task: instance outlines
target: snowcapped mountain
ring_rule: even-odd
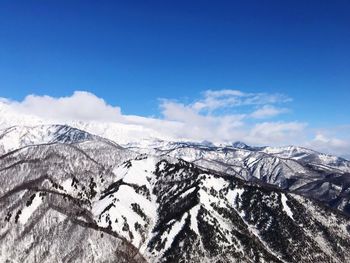
[[[269,189],[222,174],[202,169],[184,161],[170,160],[142,156],[131,161],[125,162],[114,170],[117,181],[103,192],[102,197],[97,203],[93,210],[98,219],[98,224],[104,227],[108,227],[130,239],[151,261],[162,262],[179,262],[184,260],[190,262],[248,262],[252,261],[273,262],[291,261],[296,262],[306,262],[325,261],[340,256],[346,258],[348,257],[345,247],[337,252],[332,249],[333,242],[343,242],[350,245],[347,218],[341,216],[312,201],[299,196],[282,192],[276,189]],[[328,228],[329,222],[340,218],[339,224],[332,229]],[[326,226],[334,239],[328,239],[324,230]]]
[[[7,152],[16,149],[24,147],[30,145],[42,144],[57,143],[74,143],[81,142],[94,139],[95,136],[88,133],[68,126],[62,125],[41,125],[33,127],[27,126],[14,126],[1,130],[0,131],[0,143],[2,152]]]
[[[300,147],[283,147],[279,148],[263,147],[252,147],[242,144],[230,146],[216,146],[204,144],[180,142],[162,142],[158,141],[149,148],[139,148],[134,145],[131,149],[137,150],[146,153],[151,153],[158,156],[171,156],[175,158],[182,159],[199,166],[228,174],[244,180],[277,186],[281,189],[300,194],[305,196],[314,198],[334,208],[336,208],[350,215],[350,162],[344,159],[320,153]]]
[[[240,143],[216,146],[210,143],[173,142],[149,137],[138,142],[126,139],[131,133],[123,131],[123,145],[92,133],[65,125],[49,125],[41,123],[35,126],[17,126],[3,127],[0,133],[0,217],[0,262],[240,262],[350,262],[350,222],[349,218],[350,180],[350,164],[346,160],[298,147],[273,148],[269,147],[253,147]],[[118,130],[112,133],[118,139]]]
[[[105,138],[120,144],[137,143],[137,144],[144,143],[147,145],[152,141],[156,139],[168,140],[171,139],[156,130],[146,128],[142,126],[128,123],[112,122],[86,121],[51,119],[46,119],[33,115],[27,114],[24,112],[18,112],[11,108],[7,103],[0,100],[0,130],[8,129],[9,127],[18,126],[36,127],[51,125],[62,125],[71,127]],[[36,129],[35,133],[41,133],[40,129]]]

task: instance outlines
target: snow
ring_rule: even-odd
[[[22,210],[18,220],[20,223],[24,225],[28,220],[34,212],[40,205],[42,202],[42,197],[39,196],[39,194],[35,194],[35,196],[30,206],[26,207]]]
[[[69,194],[73,194],[72,193],[75,189],[72,185],[73,179],[68,179],[64,181],[61,185],[63,187],[64,191],[65,191]]]
[[[331,163],[336,162],[338,158],[336,157],[324,154],[319,154],[318,156],[320,160],[324,163],[328,164]]]
[[[294,220],[293,215],[293,213],[289,206],[288,207],[287,200],[288,200],[285,194],[283,192],[281,195],[281,201],[283,206],[283,210],[290,218]]]
[[[43,127],[34,128],[23,126],[19,126],[17,127],[13,127],[6,129],[0,131],[3,135],[1,138],[1,143],[3,146],[5,152],[20,148],[24,146],[29,145],[45,143],[50,141],[48,134],[44,134]]]
[[[240,198],[244,191],[244,189],[242,188],[237,188],[239,187],[232,189],[234,190],[229,190],[227,194],[227,199],[229,200],[233,200],[231,201],[236,202],[236,199],[237,197]]]
[[[175,238],[179,233],[183,227],[186,219],[188,217],[188,213],[185,213],[182,217],[180,221],[176,221],[171,227],[171,228],[168,232],[164,232],[164,233],[161,238],[162,240],[162,241],[166,239],[165,244],[163,249],[163,253],[167,251],[171,246]]]
[[[333,212],[332,214],[324,213],[319,207],[314,205],[311,200],[305,199],[298,195],[293,194],[293,198],[294,198],[304,206],[309,214],[312,214],[313,218],[323,225],[330,226],[330,230],[336,231],[338,235],[342,236],[343,238],[348,239],[349,235],[348,229],[348,223],[346,220],[342,222],[338,217],[337,218]],[[307,235],[311,238],[315,240],[320,248],[327,254],[332,258],[336,258],[337,256],[329,247],[327,244],[328,243],[324,236],[319,232],[310,231],[306,231]]]
[[[200,209],[200,205],[197,205],[195,206],[191,209],[189,213],[190,213],[190,227],[198,236],[200,235],[199,231],[198,226],[197,216]]]
[[[205,191],[204,189],[200,189],[198,193],[199,195],[199,199],[200,203],[204,209],[205,208],[209,213],[209,216],[206,217],[208,223],[214,225],[216,220],[220,226],[221,229],[223,234],[225,233],[229,233],[232,229],[232,227],[230,223],[212,207],[211,203],[215,203],[216,206],[221,207],[225,207],[225,206],[224,202],[220,202],[220,198],[213,196],[206,191],[211,191],[209,190]],[[220,185],[227,182],[220,178],[210,177],[206,179],[213,185]],[[196,231],[198,231],[198,226],[196,222],[192,222],[193,217],[191,216],[191,228],[192,228]],[[193,211],[193,213],[191,209],[191,215],[196,215],[195,214],[196,210]],[[216,180],[219,182],[214,183],[214,180]],[[207,186],[209,184],[203,183]]]
[[[283,147],[266,147],[260,152],[263,152],[269,154],[276,155],[285,158],[292,158],[296,155],[298,156],[301,154],[310,154],[314,153],[314,152],[308,149],[302,147],[292,146],[285,146]]]
[[[161,162],[159,165],[159,171],[163,171],[164,170],[166,166],[166,162]]]
[[[180,195],[180,198],[184,198],[185,197],[191,193],[195,191],[196,187],[193,187],[189,189]]]
[[[129,170],[127,167],[128,166],[124,163],[120,165],[115,168],[114,167],[113,174],[115,174],[114,181],[118,181],[124,178],[127,174]]]
[[[208,188],[212,188],[217,191],[219,191],[225,187],[228,183],[227,181],[226,181],[222,178],[221,177],[217,178],[213,176],[209,176],[202,184]]]
[[[142,234],[143,234],[150,238],[150,233],[140,233],[139,230],[135,229],[135,224],[140,224],[143,228],[147,228],[140,231],[150,232],[157,219],[157,205],[155,200],[156,198],[152,195],[152,191],[150,183],[147,178],[152,178],[156,163],[156,159],[152,157],[148,157],[148,158],[136,160],[130,160],[131,166],[125,163],[115,168],[113,172],[118,180],[122,180],[125,184],[121,185],[117,191],[100,200],[96,201],[93,205],[92,211],[99,225],[103,227],[108,227],[108,221],[110,221],[112,229],[128,239],[138,248],[141,244],[147,244],[147,242],[141,240],[143,239]],[[133,187],[126,184],[145,186],[151,194],[150,199],[141,193],[137,193]],[[148,218],[146,219],[134,210],[135,203]],[[122,230],[125,222],[129,225],[129,230],[127,231]],[[102,214],[106,207],[112,204],[112,206]],[[128,231],[132,233],[133,238],[130,240],[129,232]],[[142,251],[147,247],[142,247]]]
[[[213,210],[211,206],[210,205],[211,202],[210,197],[203,189],[200,189],[198,193],[199,195],[199,199],[201,203],[207,210],[211,211]]]
[[[114,168],[113,172],[115,176],[115,181],[122,180],[126,183],[139,185],[140,186],[146,185],[146,186],[150,187],[150,183],[147,178],[153,178],[154,176],[153,172],[155,171],[155,167],[157,162],[156,158],[152,157],[148,157],[140,160],[130,160],[130,168],[128,163],[124,163]]]
[[[131,204],[138,204],[147,217],[152,219],[156,217],[156,206],[149,201],[144,196],[137,194],[133,188],[126,185],[122,185],[117,192],[95,203],[92,210],[96,219],[101,215],[101,220],[97,220],[100,226],[107,227],[108,223],[107,217],[111,221],[111,225],[113,230],[121,234],[126,238],[130,240],[128,232],[123,230],[124,222],[126,218],[126,222],[129,226],[129,230],[133,236],[133,240],[131,240],[134,245],[138,247],[142,243],[142,238],[139,232],[134,228],[136,223],[140,224],[144,227],[146,223],[144,218],[134,211]],[[107,211],[101,214],[103,210],[110,204],[114,205]]]
[[[147,175],[150,176],[152,175],[155,168],[156,161],[155,158],[150,157],[146,158],[148,159],[136,160],[131,161],[131,166],[128,171],[126,175],[124,177],[123,181],[127,183],[136,184],[141,186],[142,185],[149,185],[149,183],[147,179]]]
[[[242,194],[244,193],[244,190],[245,189],[236,187],[232,190],[229,190],[227,194],[227,199],[228,199],[230,204],[233,204],[237,212],[242,218],[245,216],[245,212],[243,211],[244,210],[240,211],[237,210],[240,206],[239,198],[240,199]],[[237,201],[238,205],[236,203]]]

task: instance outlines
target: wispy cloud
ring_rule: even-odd
[[[335,154],[350,159],[350,136],[346,139],[339,138],[335,135],[331,136],[325,134],[321,132],[317,132],[314,138],[306,143],[306,146],[313,149],[317,149],[319,151],[324,153]]]
[[[241,129],[244,125],[243,120],[245,116],[244,114],[228,115],[218,116],[204,115],[190,105],[163,100],[161,107],[162,113],[165,121],[175,121],[182,124],[181,130],[177,131],[177,137],[183,138],[201,140],[208,140],[219,141],[230,140],[237,135],[237,130]]]
[[[277,104],[289,102],[292,100],[288,96],[281,94],[254,93],[248,93],[237,90],[226,90],[218,90],[214,91],[212,90],[208,90],[203,93],[203,98],[193,103],[192,107],[197,110],[202,110],[213,111],[222,108],[231,108],[243,106],[256,105],[262,105]]]
[[[249,93],[238,90],[207,90],[202,93],[202,97],[192,102],[186,104],[179,102],[165,99],[161,100],[161,111],[165,120],[175,121],[184,124],[185,128],[181,133],[188,138],[192,138],[219,141],[229,141],[242,140],[248,143],[260,143],[265,144],[285,141],[292,138],[295,133],[296,136],[296,129],[302,129],[307,125],[295,121],[290,123],[273,122],[267,123],[260,123],[255,120],[275,117],[280,114],[289,112],[288,108],[281,108],[275,105],[283,104],[292,101],[288,96],[280,94],[256,93]],[[235,109],[232,111],[225,111],[225,109]]]
[[[251,117],[257,119],[263,119],[267,118],[274,117],[283,113],[288,113],[289,111],[289,109],[285,108],[280,108],[270,105],[265,105],[260,108],[259,108],[250,114]]]
[[[300,122],[296,121],[290,122],[283,122],[280,121],[276,122],[267,122],[259,123],[255,124],[253,128],[251,129],[247,138],[248,140],[257,144],[265,144],[270,141],[273,144],[288,144],[292,144],[298,142],[300,143],[300,138],[303,134],[307,125],[307,123]]]

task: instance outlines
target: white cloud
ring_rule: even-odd
[[[237,132],[236,130],[244,125],[242,121],[245,116],[239,114],[235,115],[219,116],[201,115],[198,110],[194,109],[190,106],[179,103],[163,100],[161,107],[163,116],[165,121],[175,121],[181,124],[181,130],[176,131],[177,137],[190,139],[203,140],[221,141],[233,139]]]
[[[274,106],[270,105],[265,105],[250,114],[251,117],[257,119],[263,119],[277,116],[278,115],[283,113],[287,113],[289,110],[285,108],[278,108]]]
[[[208,90],[203,93],[203,98],[193,103],[192,107],[197,110],[212,111],[222,108],[231,108],[243,106],[253,105],[257,105],[276,104],[285,103],[290,101],[292,99],[282,94],[253,93],[247,93],[237,90],[218,90],[214,91]]]
[[[342,139],[324,134],[325,133],[318,132],[312,140],[306,143],[306,146],[324,153],[335,154],[335,153],[340,156],[344,156],[346,158],[350,158],[350,141],[348,140]]]
[[[254,118],[266,118],[287,111],[286,109],[273,108],[273,106],[261,107],[265,111],[258,112],[256,111],[248,115],[244,114],[213,115],[209,113],[204,113],[193,104],[186,105],[172,101],[163,100],[161,106],[163,116],[165,120],[175,121],[182,124],[182,129],[178,131],[178,137],[201,140],[210,140],[216,142],[221,142],[244,141],[248,143],[263,145],[269,145],[284,144],[287,142],[296,142],[300,140],[300,136],[307,124],[294,121],[295,122],[270,122],[256,123],[252,126],[246,122],[251,118],[253,113]],[[227,90],[213,94],[212,90],[209,95],[218,96],[225,94],[232,94]],[[235,95],[240,93],[237,91],[231,91]]]
[[[219,90],[215,91],[209,90],[203,93],[203,98],[197,100],[193,103],[185,104],[173,101],[166,100],[162,100],[161,104],[161,108],[164,119],[182,123],[184,128],[180,131],[181,136],[190,139],[220,141],[241,141],[252,142],[262,144],[269,144],[277,142],[282,142],[284,138],[291,138],[290,134],[295,130],[296,122],[282,124],[280,123],[270,123],[270,130],[275,124],[275,128],[279,130],[279,134],[275,129],[273,133],[268,133],[277,136],[266,136],[257,135],[257,138],[253,138],[260,126],[252,126],[251,122],[257,119],[272,117],[289,110],[284,108],[280,108],[265,103],[283,103],[292,100],[286,96],[279,94],[253,93],[247,93],[237,90]],[[260,105],[260,109],[247,113],[239,112],[241,106],[255,107],[256,105]],[[235,113],[219,114],[216,112],[228,108],[236,108]],[[298,127],[305,127],[301,123]]]
[[[75,91],[72,96],[56,98],[47,96],[28,95],[22,102],[8,101],[6,103],[11,105],[13,109],[22,113],[32,114],[46,119],[69,120],[77,120],[88,121],[92,120],[97,121],[118,121],[121,117],[121,111],[119,107],[109,105],[102,99],[89,92],[81,91]]]
[[[301,141],[304,131],[307,125],[306,123],[303,123],[295,121],[293,122],[268,122],[258,123],[251,129],[247,138],[247,141],[251,142],[255,144],[273,145],[288,144],[295,144]]]
[[[243,92],[239,90],[225,89],[221,90],[208,90],[204,92],[206,98],[207,97],[211,97],[216,98],[226,96],[234,96],[241,97],[246,96],[246,93]]]

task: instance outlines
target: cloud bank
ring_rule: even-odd
[[[74,120],[89,121],[93,120],[106,121],[118,121],[121,116],[121,110],[119,107],[108,105],[103,99],[99,98],[93,94],[85,91],[75,91],[72,96],[56,98],[48,96],[43,96],[29,95],[21,102],[11,101],[12,106],[15,110],[25,114],[28,113],[44,118],[63,120]]]
[[[291,113],[289,105],[293,100],[284,94],[248,93],[238,90],[208,90],[203,92],[199,98],[187,104],[175,100],[165,99],[160,99],[159,109],[162,117],[156,118],[123,114],[120,107],[107,104],[104,100],[89,92],[83,91],[77,91],[67,97],[58,97],[29,95],[22,101],[15,101],[0,97],[0,103],[23,115],[31,115],[46,120],[56,121],[60,123],[74,121],[113,123],[119,123],[127,125],[133,125],[149,131],[153,131],[157,134],[163,134],[166,138],[198,141],[207,140],[216,143],[231,143],[237,141],[242,141],[252,145],[269,145],[273,146],[290,145],[300,145],[308,147],[324,152],[350,157],[350,138],[338,138],[336,133],[329,135],[322,131],[312,130],[307,123],[296,120],[287,122],[283,120],[281,115]]]

